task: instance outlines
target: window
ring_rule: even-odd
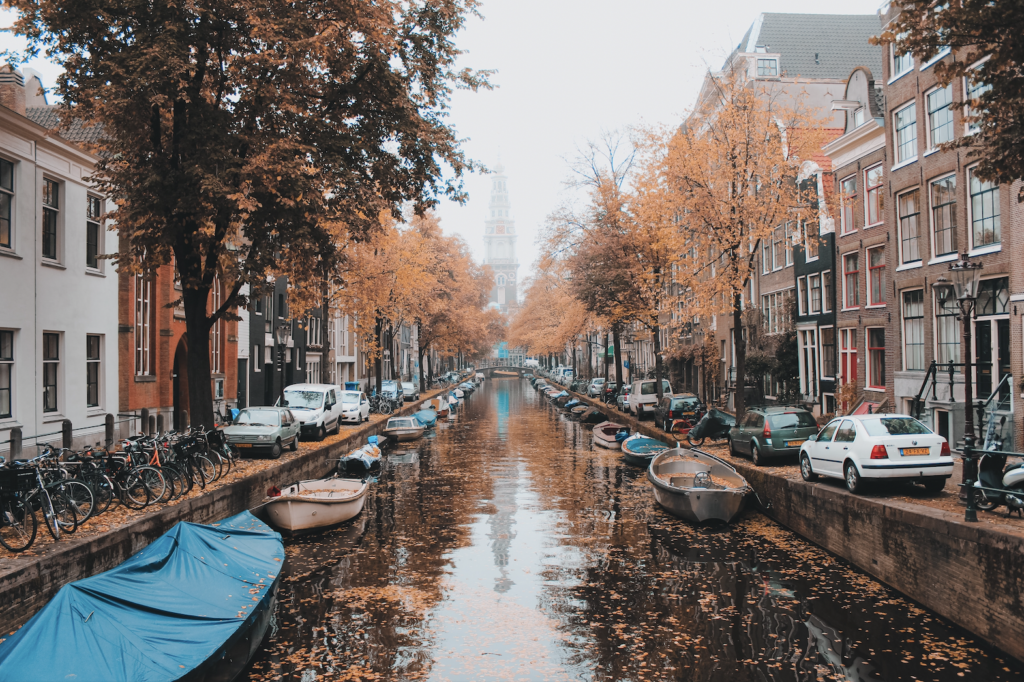
[[[999,188],[997,184],[980,180],[976,175],[976,167],[967,170],[969,185],[970,201],[969,205],[972,243],[972,249],[1001,243]]]
[[[60,353],[60,335],[56,333],[43,333],[43,409],[44,413],[58,412],[58,380]]]
[[[832,289],[832,273],[829,271],[824,271],[822,275],[823,303],[823,310],[827,313],[832,311],[832,298],[833,294]]]
[[[956,175],[951,175],[935,181],[930,184],[932,226],[934,238],[934,253],[935,257],[957,253],[956,222]]]
[[[883,218],[883,194],[882,190],[883,176],[883,169],[881,164],[865,171],[866,203],[866,211],[865,226],[871,226],[882,222]]]
[[[785,250],[785,266],[787,267],[792,266],[794,262],[793,257],[793,245],[795,240],[798,236],[797,227],[797,223],[787,223],[785,233],[784,252]]]
[[[87,367],[86,368],[86,397],[87,407],[100,407],[100,379],[101,361],[100,350],[101,340],[99,335],[87,335],[86,340],[87,347],[86,352]]]
[[[854,308],[860,306],[859,293],[859,253],[852,253],[843,256],[844,290],[844,308]]]
[[[817,275],[809,275],[807,279],[809,292],[809,310],[810,314],[818,314],[822,311],[821,296],[821,276]]]
[[[964,86],[966,95],[965,99],[968,104],[965,108],[965,116],[970,117],[976,117],[985,112],[969,105],[972,102],[978,104],[982,96],[992,88],[991,84],[984,83],[969,75],[964,78]],[[965,124],[965,136],[976,133],[981,129],[977,122],[969,122]]]
[[[901,263],[921,262],[920,243],[920,224],[919,217],[920,211],[919,190],[914,190],[898,196],[898,205],[901,252]]]
[[[894,42],[891,47],[892,67],[892,79],[898,78],[902,75],[907,73],[913,69],[913,57],[911,53],[897,54]]]
[[[822,376],[830,378],[835,377],[835,329],[832,327],[822,327],[819,331],[821,346]]]
[[[43,211],[42,234],[42,254],[44,258],[58,260],[58,245],[57,241],[58,235],[59,191],[60,187],[57,182],[45,179],[43,189]]]
[[[869,366],[868,377],[868,384],[869,388],[884,389],[885,385],[885,328],[879,327],[875,328],[867,328],[867,345]]]
[[[867,251],[869,269],[868,292],[868,305],[885,305],[885,300],[886,277],[885,275],[885,256],[884,247],[879,247]]]
[[[306,379],[307,383],[320,383],[321,379],[321,356],[318,354],[307,354],[306,359]]]
[[[212,374],[219,374],[223,373],[222,362],[222,350],[221,346],[222,340],[223,320],[219,318],[211,325],[209,341],[210,345],[210,370]],[[211,294],[211,312],[215,313],[219,309],[222,304],[223,293],[220,278],[215,276],[213,282]]]
[[[784,237],[783,234],[783,228],[780,226],[773,231],[772,244],[772,270],[780,270],[783,266],[782,242]]]
[[[801,392],[806,395],[813,396],[817,395],[818,375],[816,331],[812,329],[799,331],[801,350]]]
[[[855,226],[854,207],[857,193],[856,184],[856,175],[841,180],[841,200],[842,204],[841,217],[841,231],[843,235],[852,232],[856,229]]]
[[[153,285],[150,278],[142,274],[136,274],[135,279],[135,325],[134,329],[135,343],[135,376],[148,376],[153,374],[152,351],[153,316],[154,312],[152,297],[153,293]]]
[[[854,328],[840,330],[840,376],[842,384],[852,383],[855,384],[857,379],[857,359],[858,337],[857,330]]]
[[[777,59],[761,58],[757,58],[757,73],[758,77],[778,77],[778,66]]]
[[[14,192],[13,177],[13,164],[5,159],[0,158],[0,248],[12,248],[12,234],[11,223]]]
[[[938,88],[927,93],[926,98],[928,117],[928,145],[932,150],[939,145],[953,140],[953,116],[951,107],[952,97],[951,85],[944,88]]]
[[[506,278],[503,274],[499,274],[497,277],[497,286],[505,286],[506,282]]]
[[[864,124],[866,117],[866,107],[861,107],[853,112],[853,128],[857,128]]]
[[[949,363],[961,363],[960,347],[961,330],[959,322],[960,311],[953,292],[952,287],[947,286],[948,295],[944,300],[936,294],[936,362],[941,365]],[[956,368],[957,373],[961,370]]]
[[[764,329],[768,333],[778,333],[786,331],[789,321],[789,312],[787,306],[788,291],[781,291],[768,294],[762,296],[762,309]]]
[[[980,284],[976,308],[976,316],[999,315],[1008,314],[1009,295],[1008,290],[1008,277],[1003,277],[994,279],[982,280]]]
[[[765,274],[771,272],[771,248],[770,239],[763,239],[762,242],[761,256],[762,264],[762,273]],[[714,271],[712,271],[712,276],[714,276]],[[711,265],[714,270],[714,264]]]
[[[798,311],[800,315],[805,315],[807,311],[807,303],[808,299],[807,284],[806,278],[802,277],[797,279],[798,297]]]
[[[98,269],[98,256],[100,252],[100,225],[99,220],[101,213],[101,201],[98,197],[87,196],[86,244],[86,264],[88,268]]]
[[[0,330],[0,419],[11,418],[13,415],[12,384],[13,364],[14,360],[13,351],[13,342],[14,332],[10,330]]]
[[[903,292],[904,358],[904,370],[925,370],[924,349],[924,291],[920,289]]]
[[[895,112],[894,117],[895,143],[895,153],[896,163],[899,164],[910,161],[916,158],[917,154],[916,121],[916,104],[912,103]]]
[[[820,240],[816,229],[812,229],[808,227],[807,223],[804,223],[805,245],[805,260],[809,261],[816,260],[819,256],[819,248]]]

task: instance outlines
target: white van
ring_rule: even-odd
[[[637,380],[632,383],[627,405],[628,411],[636,415],[639,419],[643,419],[645,415],[653,414],[657,406],[658,400],[656,381],[652,379],[646,380]],[[668,379],[662,379],[663,395],[672,397],[673,393]]]
[[[300,422],[300,435],[305,438],[312,437],[321,440],[330,432],[337,433],[340,429],[342,406],[340,402],[341,387],[337,385],[323,384],[295,384],[285,388],[284,393],[285,405]]]
[[[555,371],[555,379],[560,383],[564,385],[570,384],[573,380],[574,376],[574,370],[570,367],[558,367]]]

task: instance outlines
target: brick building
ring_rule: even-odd
[[[975,398],[990,403],[998,420],[1001,413],[1009,417],[1005,435],[1019,447],[1022,408],[1014,398],[1013,371],[1022,361],[1021,337],[1024,290],[1020,264],[1022,214],[1016,200],[1020,183],[1000,186],[978,180],[966,149],[942,150],[939,145],[972,133],[964,122],[965,110],[952,104],[967,101],[986,86],[967,77],[940,88],[932,66],[957,57],[947,50],[924,64],[910,54],[896,54],[890,46],[882,71],[885,83],[884,218],[887,229],[886,266],[891,272],[891,287],[887,290],[884,316],[879,313],[878,328],[885,331],[883,356],[876,343],[868,350],[884,358],[885,382],[880,388],[895,410],[908,411],[923,382],[931,362],[975,362]],[[981,285],[973,327],[973,348],[961,348],[961,325],[948,298],[949,264],[963,253],[983,264]],[[963,436],[963,373],[941,373],[933,394],[927,389],[924,420],[955,442]],[[890,9],[882,20],[888,22],[896,10]]]

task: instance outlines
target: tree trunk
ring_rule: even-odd
[[[376,343],[378,350],[374,362],[375,384],[376,395],[380,395],[382,391],[382,381],[383,383],[382,369],[383,327],[383,319],[377,316],[375,326],[375,333]]]
[[[609,346],[608,342],[610,338],[610,333],[605,331],[604,336],[604,350],[602,354],[603,355],[604,369],[604,378],[607,384],[609,378],[609,371],[608,346]]]
[[[187,290],[183,292],[183,305],[185,313],[187,350],[189,405],[190,424],[212,429],[215,425],[213,408],[210,349],[209,337],[210,329],[209,317],[207,311],[210,289],[204,287],[197,290]]]
[[[420,346],[418,350],[418,365],[420,369],[419,386],[421,393],[425,393],[427,389],[425,384],[426,378],[424,360],[426,353],[426,349]]]
[[[612,331],[613,337],[614,353],[614,357],[616,373],[616,380],[620,389],[624,384],[624,379],[621,352],[620,332],[618,326],[614,326]]]
[[[746,347],[743,335],[742,312],[742,294],[737,292],[734,296],[733,318],[736,374],[734,403],[736,423],[741,423],[745,410],[745,359]]]
[[[664,395],[662,380],[663,374],[663,363],[661,353],[660,324],[656,323],[653,327],[655,363],[655,370],[656,390],[659,404]]]

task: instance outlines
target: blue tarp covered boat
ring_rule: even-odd
[[[0,679],[24,682],[60,680],[147,682],[178,680],[230,680],[242,670],[261,643],[273,615],[279,578],[285,557],[281,536],[249,513],[244,512],[210,526],[182,522],[116,568],[67,585],[21,629],[0,644]]]
[[[657,440],[636,434],[621,441],[621,448],[624,460],[630,465],[647,467],[655,456],[669,449],[669,445]]]
[[[428,428],[434,427],[437,420],[437,412],[430,409],[424,409],[413,414],[413,417],[422,424]]]

